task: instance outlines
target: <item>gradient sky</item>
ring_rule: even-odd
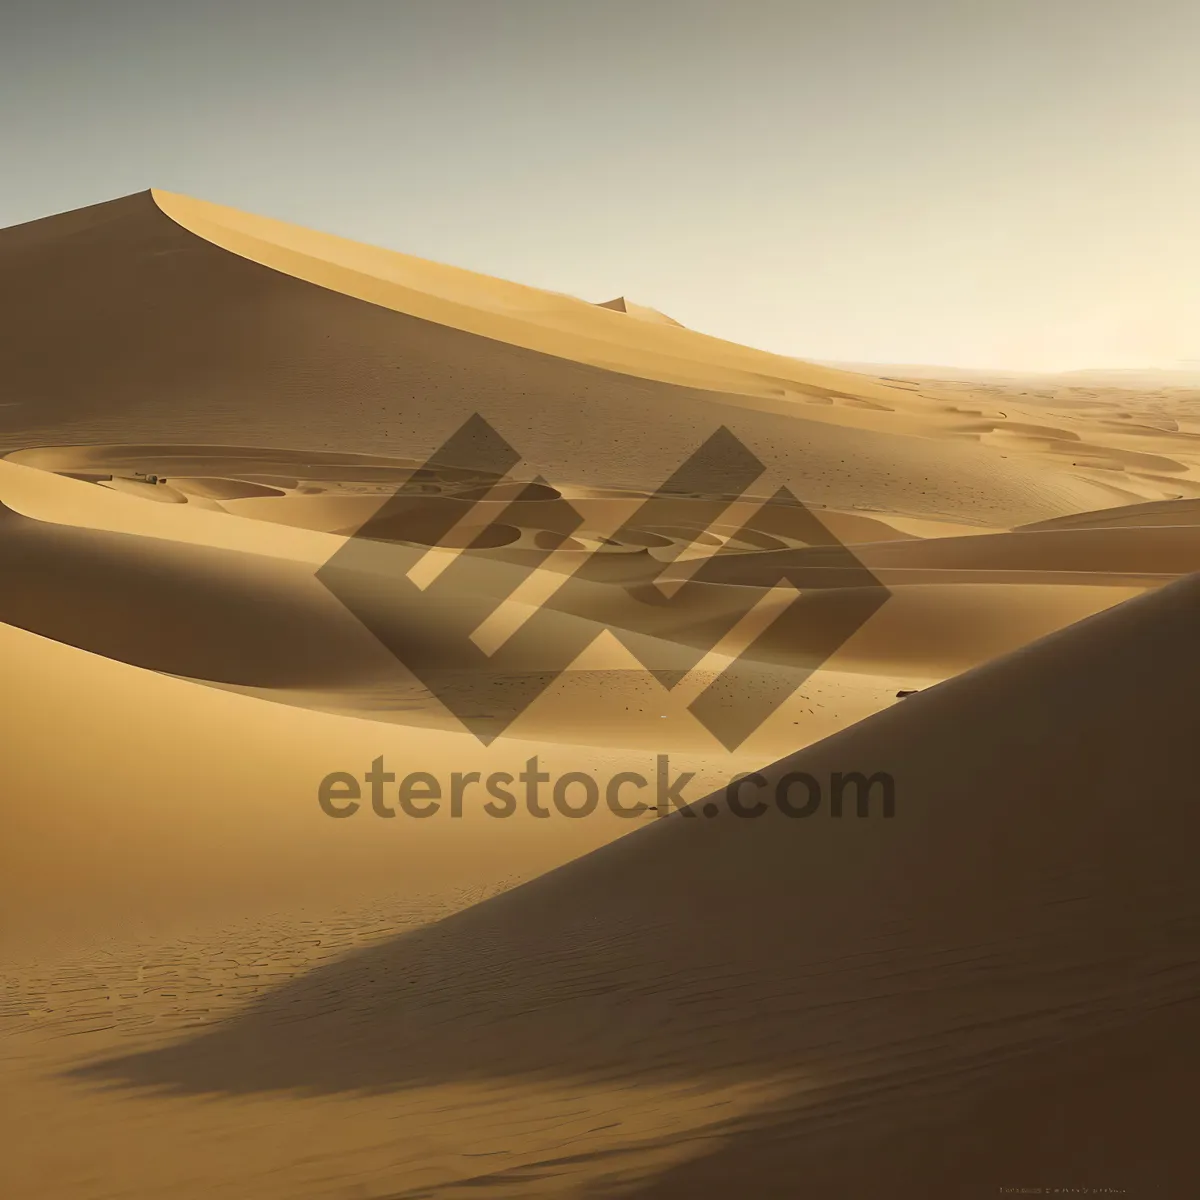
[[[623,293],[708,333],[797,356],[831,360],[1024,368],[1166,365],[1200,361],[1200,5],[1193,0],[725,0],[418,0],[261,3],[3,0],[0,21],[0,226],[156,186],[596,301]]]

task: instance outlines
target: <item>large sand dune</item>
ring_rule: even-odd
[[[623,297],[599,304],[476,275],[158,191],[0,231],[0,652],[3,659],[3,1059],[6,1197],[665,1196],[982,1196],[1037,1185],[1186,1197],[1196,1190],[1183,1098],[1194,1068],[1198,903],[1188,778],[1200,560],[1200,397],[1177,380],[986,377],[893,367],[870,374],[805,363],[705,337]],[[397,774],[518,776],[533,756],[549,776],[691,775],[692,816],[488,817],[469,790],[431,819],[376,817],[367,788],[353,820],[330,820],[316,800],[322,778],[383,763]],[[895,782],[896,815],[737,818],[720,788],[737,772],[786,773],[887,772]],[[476,623],[493,641],[425,675]],[[517,449],[493,470],[494,436]]]
[[[1191,860],[1197,820],[1187,781],[1195,720],[1188,699],[1200,659],[1194,620],[1200,585],[1190,580],[978,670],[762,771],[764,785],[800,771],[825,781],[833,770],[887,771],[896,780],[896,815],[887,820],[877,791],[872,818],[833,818],[827,808],[802,821],[768,810],[759,820],[736,819],[721,795],[713,820],[700,811],[674,817],[430,928],[337,961],[269,994],[242,1014],[178,1046],[91,1068],[87,1073],[203,1093],[397,1091],[399,1105],[419,1107],[422,1088],[476,1080],[515,1090],[547,1078],[570,1081],[585,1099],[591,1081],[638,1090],[691,1080],[697,1088],[772,1081],[788,1090],[761,1113],[702,1126],[712,1151],[632,1190],[634,1195],[731,1195],[747,1179],[759,1195],[785,1195],[802,1179],[810,1194],[832,1195],[905,1183],[916,1194],[987,1194],[998,1170],[1043,1179],[1048,1171],[1086,1186],[1145,1186],[1146,1144],[1131,1144],[1119,1123],[1130,1113],[1156,1130],[1154,1176],[1163,1185],[1195,1159],[1174,1109],[1195,1062],[1160,1063],[1143,1079],[1079,1096],[1056,1119],[1057,1145],[1032,1142],[1029,1115],[1003,1114],[1007,1143],[964,1136],[964,1113],[1035,1072],[1049,1071],[1051,1088],[1072,1091],[1100,1032],[1118,1041],[1146,1038],[1141,1022],[1196,1017],[1200,885]],[[864,1158],[864,1146],[901,1145],[904,1134],[931,1144]],[[499,1176],[529,1174],[532,1165],[509,1150]],[[812,794],[795,787],[796,806]]]

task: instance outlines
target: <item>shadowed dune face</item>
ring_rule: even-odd
[[[208,681],[278,688],[347,685],[395,674],[395,664],[304,569],[251,555],[29,520],[0,505],[0,570],[6,582],[0,597],[0,620],[70,645],[145,668]]]
[[[1192,578],[933,690],[762,772],[771,785],[800,771],[827,780],[832,770],[885,771],[895,780],[895,816],[885,818],[880,793],[869,816],[737,819],[720,796],[715,817],[677,814],[538,880],[431,927],[317,970],[214,1029],[173,1047],[89,1068],[95,1078],[202,1091],[412,1089],[459,1079],[564,1078],[584,1088],[588,1080],[783,1079],[794,1093],[754,1127],[736,1120],[714,1162],[681,1171],[694,1195],[721,1195],[743,1171],[777,1188],[807,1163],[831,1180],[859,1178],[865,1168],[842,1134],[851,1116],[893,1135],[903,1107],[952,1128],[960,1091],[985,1098],[1030,1063],[1066,1062],[1056,1087],[1082,1069],[1087,1040],[1154,1009],[1177,1021],[1199,988],[1200,882],[1192,862],[1197,823],[1188,783],[1196,722],[1191,697],[1200,662],[1195,616],[1200,584]],[[1084,1101],[1066,1124],[1072,1133],[1104,1110]],[[1136,1156],[1111,1160],[1121,1183],[1141,1164]],[[636,1194],[685,1194],[683,1181]],[[1152,1081],[1149,1093],[1165,1111],[1170,1094]],[[762,1141],[772,1145],[767,1176],[758,1160]],[[1169,1164],[1178,1170],[1184,1147],[1172,1143]],[[1086,753],[1056,754],[1081,737]],[[1066,1165],[1090,1173],[1094,1165],[1078,1156]]]

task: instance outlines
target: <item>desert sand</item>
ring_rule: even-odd
[[[157,191],[0,231],[0,598],[3,971],[0,1194],[30,1200],[182,1197],[980,1197],[1026,1188],[1182,1198],[1198,1183],[1187,1115],[1200,1001],[1191,693],[1200,663],[1200,390],[1190,378],[1092,374],[1029,378],[899,367],[854,370],[793,360],[700,335],[640,301],[556,295]],[[330,819],[317,797],[330,774],[518,775],[534,757],[546,775],[655,780],[663,758],[689,782],[686,812],[489,817],[478,789],[426,819],[376,816],[365,780],[352,819]],[[724,789],[734,774],[825,779],[840,771],[891,776],[895,814],[739,817]],[[431,682],[415,670],[481,618],[491,639],[458,676]],[[515,451],[512,472],[490,472],[476,413]],[[666,497],[658,489],[715,436],[719,448]],[[438,603],[390,587],[411,568]]]

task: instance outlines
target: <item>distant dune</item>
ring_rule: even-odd
[[[631,303],[623,295],[608,301],[599,303],[598,307],[609,309],[629,315],[639,319],[680,327],[681,323],[669,317],[655,309]]]
[[[1164,388],[1200,389],[1200,362],[1158,367],[1091,368],[1055,371],[1025,371],[916,364],[843,363],[830,361],[823,364],[832,368],[875,375],[890,375],[894,373],[902,377],[930,380],[972,380],[980,382],[1031,381],[1064,387],[1089,386],[1134,390],[1158,390]]]

